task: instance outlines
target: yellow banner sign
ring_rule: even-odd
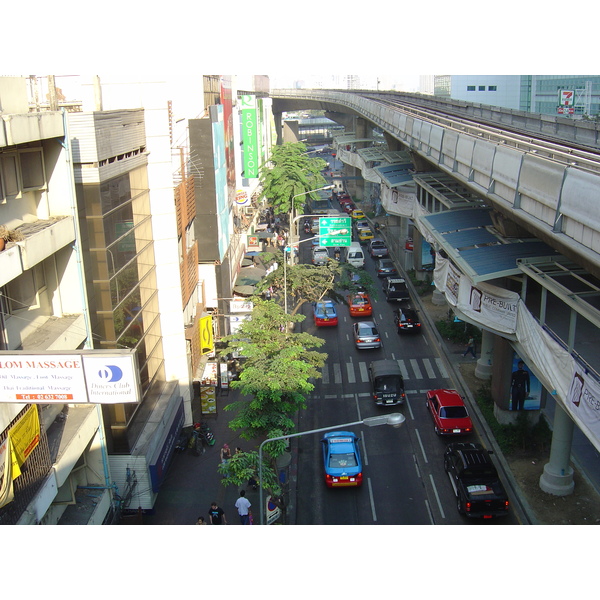
[[[201,354],[203,355],[212,352],[214,348],[213,331],[212,317],[211,315],[200,318],[199,322],[200,334],[200,338]]]
[[[40,439],[40,424],[38,414],[37,405],[33,405],[27,411],[23,417],[10,429],[9,434],[18,466],[20,467],[25,461],[38,444]]]

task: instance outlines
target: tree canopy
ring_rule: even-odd
[[[310,264],[299,264],[289,265],[284,269],[282,252],[266,254],[265,259],[276,258],[279,267],[263,280],[257,288],[260,292],[272,288],[276,300],[283,305],[285,290],[287,286],[287,301],[290,315],[296,315],[302,306],[306,303],[318,302],[326,297],[337,303],[345,303],[347,292],[351,292],[358,285],[365,289],[372,298],[377,297],[372,277],[364,269],[355,268],[351,265],[332,260],[321,266]]]
[[[307,153],[306,146],[302,143],[288,143],[273,147],[269,162],[260,169],[260,181],[265,196],[273,207],[275,214],[290,213],[292,208],[296,211],[302,207],[310,196],[317,200],[317,194],[305,194],[309,191],[324,187],[327,183],[321,173],[327,164],[323,159],[312,157]]]
[[[306,333],[291,333],[286,326],[288,322],[299,322],[305,319],[303,315],[287,315],[278,303],[268,300],[262,300],[255,297],[253,311],[250,319],[246,320],[235,334],[222,338],[228,346],[220,354],[236,353],[242,356],[243,366],[238,380],[231,382],[231,387],[240,391],[244,397],[226,406],[225,410],[237,412],[229,424],[230,429],[241,430],[240,436],[247,440],[262,436],[275,437],[294,431],[293,417],[298,410],[306,407],[306,397],[315,387],[309,380],[320,377],[327,354],[313,350],[324,345],[324,340]]]

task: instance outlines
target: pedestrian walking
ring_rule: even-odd
[[[221,449],[220,454],[221,462],[226,465],[231,457],[231,451],[227,443],[225,443]]]
[[[209,511],[209,518],[211,525],[216,525],[227,524],[226,517],[223,509],[218,506],[216,502],[212,502]]]
[[[223,466],[222,476],[227,477],[227,472],[229,460],[230,460],[232,455],[229,446],[225,443],[221,449],[220,454],[221,463]]]
[[[471,353],[473,358],[475,359],[476,357],[474,349],[474,338],[471,336],[468,341],[466,349],[464,353],[463,352],[463,357],[466,357],[467,353]]]
[[[518,369],[512,373],[511,380],[511,393],[512,399],[511,410],[523,410],[526,397],[529,395],[530,389],[530,380],[529,373],[524,370],[524,364],[522,360],[517,363]]]
[[[250,524],[250,510],[251,504],[245,496],[245,490],[241,490],[239,498],[235,501],[235,506],[237,509],[240,517],[240,521],[242,525],[246,525]]]

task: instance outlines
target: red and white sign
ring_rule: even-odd
[[[559,90],[559,104],[562,106],[571,106],[574,102],[574,90]]]
[[[0,352],[0,402],[25,403],[86,403],[107,404],[140,402],[139,373],[134,351],[120,351],[82,350],[77,353],[68,352],[29,354],[25,352]]]

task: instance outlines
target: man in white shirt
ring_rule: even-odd
[[[250,524],[250,519],[249,521],[251,504],[245,496],[245,490],[240,490],[240,496],[235,503],[235,507],[237,508],[240,518],[241,525],[246,525]]]

